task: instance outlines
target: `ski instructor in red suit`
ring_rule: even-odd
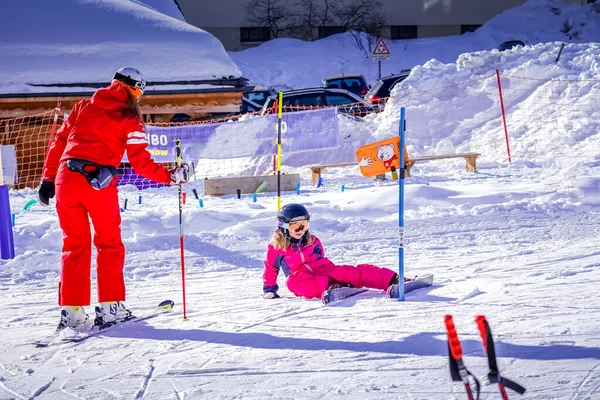
[[[145,89],[145,79],[137,69],[126,67],[115,72],[111,85],[95,92],[91,98],[82,100],[76,104],[59,130],[47,154],[38,195],[40,203],[49,206],[49,201],[56,193],[56,205],[59,222],[63,232],[62,269],[59,287],[59,304],[62,308],[59,328],[74,327],[85,322],[89,318],[82,307],[90,305],[91,280],[90,271],[92,238],[89,219],[94,227],[93,242],[97,249],[97,284],[99,305],[96,309],[96,318],[100,318],[100,323],[110,323],[127,317],[130,313],[125,306],[125,286],[123,274],[125,250],[121,237],[121,219],[118,198],[116,170],[126,150],[129,162],[137,173],[156,182],[169,185],[188,182],[188,165],[167,170],[152,160],[148,151],[147,135],[138,103]]]

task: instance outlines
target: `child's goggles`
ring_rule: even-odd
[[[281,225],[284,229],[288,229],[291,231],[298,232],[309,229],[309,218],[307,217],[306,219],[302,220],[294,221],[287,223],[282,223]]]

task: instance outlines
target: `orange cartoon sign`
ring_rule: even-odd
[[[356,155],[360,171],[365,177],[370,177],[389,172],[393,166],[398,171],[400,163],[399,143],[401,139],[397,136],[387,139],[362,146],[356,150]],[[404,158],[405,166],[409,160],[408,153],[405,146],[404,151]]]

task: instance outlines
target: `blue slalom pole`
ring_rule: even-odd
[[[403,242],[404,234],[404,190],[405,168],[404,152],[405,142],[405,109],[403,106],[400,111],[400,126],[399,130],[400,142],[399,146],[400,158],[399,197],[399,216],[398,243],[399,265],[399,295],[398,300],[403,302],[405,298],[404,277],[404,246]]]
[[[4,185],[0,185],[0,256],[3,260],[14,259],[15,255],[14,242],[12,226],[12,218],[11,214],[8,190],[8,186]]]

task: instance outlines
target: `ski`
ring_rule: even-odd
[[[488,358],[488,364],[489,368],[488,379],[491,384],[497,383],[503,400],[508,400],[508,396],[506,390],[508,388],[520,394],[525,394],[526,389],[517,383],[507,378],[501,376],[498,368],[494,343],[490,328],[485,316],[481,315],[476,317],[476,322],[478,326],[482,340],[483,346]]]
[[[340,287],[342,288],[330,289],[326,290],[322,293],[321,300],[325,305],[337,302],[339,301],[366,291],[369,289],[367,288],[362,288]]]
[[[434,277],[432,274],[426,274],[421,276],[417,276],[413,279],[404,283],[404,294],[427,287],[432,286]],[[394,284],[389,287],[387,291],[387,298],[399,298],[399,284]]]
[[[93,326],[89,330],[81,332],[77,332],[77,336],[61,337],[59,334],[68,328],[58,329],[51,335],[46,338],[33,343],[36,347],[40,348],[67,343],[78,343],[104,332],[108,329],[130,322],[139,322],[148,320],[170,311],[171,311],[174,305],[174,302],[170,300],[165,300],[160,303],[154,311],[149,314],[139,317],[132,315],[129,316],[124,319],[110,323],[101,323],[96,319]]]
[[[462,347],[454,325],[452,315],[445,315],[445,323],[447,331],[449,356],[449,364],[451,377],[453,381],[461,381],[464,385],[468,400],[478,400],[480,395],[480,382],[466,367],[462,358]],[[470,378],[475,382],[476,397],[474,397],[471,385]]]

